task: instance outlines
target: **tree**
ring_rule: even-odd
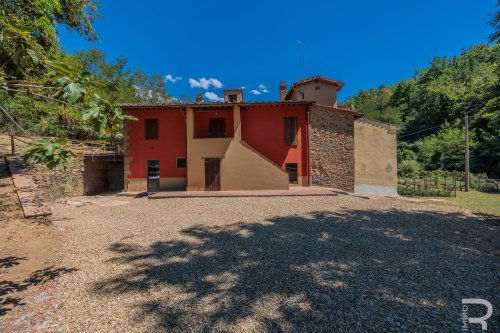
[[[113,103],[97,94],[102,87],[102,82],[90,73],[83,70],[80,62],[71,63],[67,61],[70,57],[59,52],[57,36],[57,25],[64,25],[68,28],[77,31],[91,40],[98,38],[91,25],[97,15],[97,6],[93,0],[30,0],[26,1],[14,0],[1,0],[0,5],[0,25],[3,29],[0,33],[0,89],[4,91],[0,98],[4,103],[0,107],[10,120],[12,117],[6,109],[13,96],[17,101],[19,96],[28,96],[35,100],[57,104],[58,119],[63,122],[73,113],[65,113],[66,108],[80,111],[80,119],[89,122],[95,130],[114,136],[119,130],[123,119],[133,117],[125,116]],[[23,156],[40,161],[46,161],[48,166],[54,161],[63,162],[68,161],[69,150],[64,147],[64,141],[49,141],[43,139],[34,141],[25,151]],[[52,148],[57,144],[57,149]]]
[[[424,169],[444,168],[460,170],[463,157],[456,146],[451,143],[446,147],[442,140],[454,140],[460,144],[457,137],[459,131],[463,131],[462,119],[466,113],[471,116],[470,130],[474,133],[476,143],[471,152],[471,168],[477,172],[486,172],[491,178],[500,176],[499,120],[500,108],[500,45],[481,44],[464,51],[459,56],[450,58],[442,57],[434,58],[428,67],[418,71],[414,77],[388,87],[382,86],[377,89],[362,90],[347,101],[368,117],[400,125],[398,158],[400,162],[407,159],[411,151],[422,154],[418,159]],[[440,147],[433,147],[434,143]]]
[[[497,45],[500,41],[500,10],[498,10],[490,16],[489,24],[493,27],[494,31],[489,37],[490,44],[491,43],[497,43]],[[500,7],[500,0],[499,0],[496,5],[496,9]]]

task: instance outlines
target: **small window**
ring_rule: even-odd
[[[231,94],[233,95],[228,95],[228,98],[229,102],[237,102],[237,95],[235,95]]]
[[[148,140],[157,140],[159,137],[159,123],[158,119],[146,119],[145,122],[145,139]]]
[[[285,145],[288,146],[296,146],[297,144],[298,121],[297,117],[285,117],[284,120],[284,131]]]
[[[223,118],[213,118],[209,119],[209,137],[212,138],[224,138],[225,136],[225,119]]]
[[[186,158],[177,158],[177,160],[176,167],[179,168],[186,168],[187,165]]]
[[[298,184],[297,164],[298,163],[287,163],[285,166],[287,172],[289,176],[289,183],[292,184]]]

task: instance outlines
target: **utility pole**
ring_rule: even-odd
[[[470,188],[470,184],[469,165],[469,118],[467,113],[464,118],[465,122],[465,192],[469,192]]]

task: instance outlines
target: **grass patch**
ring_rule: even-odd
[[[463,192],[457,191],[457,196],[454,198],[446,198],[444,203],[450,203],[458,207],[464,208],[469,210],[475,213],[491,215],[500,216],[500,193],[489,193],[473,191],[469,192]]]

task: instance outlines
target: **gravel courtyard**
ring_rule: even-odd
[[[485,220],[454,208],[426,206],[391,198],[362,198],[340,195],[336,197],[218,198],[193,198],[153,200],[115,196],[84,198],[85,206],[60,205],[55,208],[54,225],[63,232],[65,256],[59,266],[75,270],[60,277],[42,328],[50,332],[389,332],[459,332],[462,327],[462,298],[485,298],[493,304],[495,314],[488,321],[488,328],[498,332],[500,307],[499,223],[493,219]],[[470,305],[468,311],[469,317],[485,315],[485,307]],[[480,325],[470,324],[467,332],[480,332]]]

